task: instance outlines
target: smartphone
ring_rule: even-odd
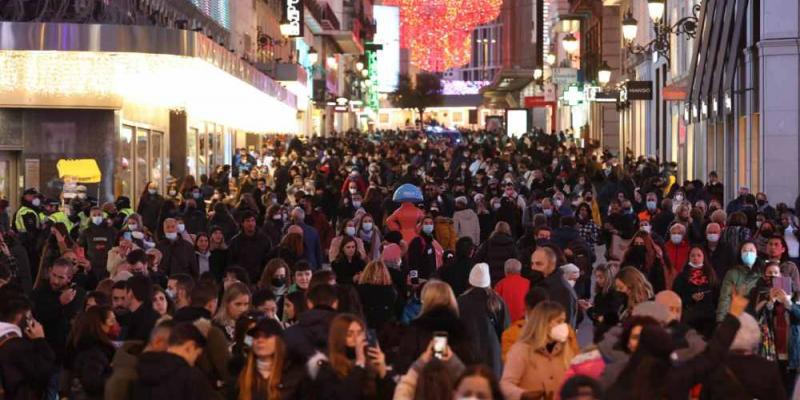
[[[441,360],[444,356],[446,351],[448,340],[448,333],[443,331],[436,331],[433,335],[433,356]]]
[[[410,270],[409,273],[410,280],[412,285],[416,285],[419,284],[419,280],[418,271],[416,270]]]
[[[377,348],[378,346],[378,341],[376,331],[373,329],[368,329],[366,334],[367,342],[367,346],[373,348]]]
[[[76,247],[75,251],[76,257],[80,260],[84,260],[85,258],[85,251],[83,247]]]
[[[787,277],[775,277],[773,280],[773,288],[777,288],[781,289],[786,293],[790,295],[792,294],[792,283],[791,278]]]

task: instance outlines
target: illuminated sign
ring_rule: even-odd
[[[301,0],[283,0],[283,9],[285,20],[284,24],[286,24],[287,28],[284,34],[289,37],[296,37],[303,36],[304,20],[303,22],[304,14],[304,7]]]
[[[221,25],[224,29],[229,29],[231,28],[229,0],[191,0],[192,4],[205,14]]]
[[[370,85],[369,86],[367,96],[367,103],[368,107],[376,111],[380,108],[379,99],[379,71],[377,70],[379,63],[378,56],[378,52],[374,50],[368,50],[367,53],[368,64],[367,68]]]
[[[444,95],[476,95],[480,93],[480,89],[490,84],[490,81],[461,81],[453,80],[455,81],[444,80],[442,82]]]
[[[398,81],[398,76],[400,72],[400,7],[384,6],[375,5],[373,8],[373,16],[376,21],[376,31],[373,42],[374,43],[382,46],[376,65],[377,79],[377,91],[383,93],[388,93],[392,92],[396,89]]]

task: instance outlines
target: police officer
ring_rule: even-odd
[[[75,224],[71,219],[69,214],[70,210],[69,206],[65,206],[61,209],[56,211],[48,215],[45,221],[46,226],[52,226],[57,223],[63,223],[67,230],[71,235]],[[48,200],[48,202],[51,206],[58,207],[61,203],[57,200]]]
[[[114,246],[116,235],[116,230],[110,226],[108,221],[104,216],[103,211],[98,207],[93,207],[90,209],[89,226],[82,232],[78,241],[79,245],[86,249],[86,256],[91,264],[91,276],[95,278],[94,282],[90,281],[95,284],[109,275],[106,265],[109,250]]]
[[[14,217],[13,228],[17,233],[23,246],[26,250],[31,265],[39,265],[39,255],[38,240],[42,230],[42,225],[39,214],[41,202],[36,189],[30,188],[24,191],[21,201],[21,205]]]
[[[125,196],[119,196],[115,202],[115,206],[117,210],[117,215],[114,221],[114,227],[119,230],[125,223],[130,215],[134,213],[134,211],[131,207],[130,199]]]

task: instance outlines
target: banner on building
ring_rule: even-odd
[[[629,81],[624,85],[625,96],[628,101],[635,100],[653,100],[653,81]]]
[[[282,33],[289,37],[302,37],[304,34],[304,6],[302,0],[283,0],[283,7],[284,21],[281,23],[287,27],[282,29]]]

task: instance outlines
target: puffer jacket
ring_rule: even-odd
[[[512,236],[509,235],[496,233],[491,236],[486,242],[481,245],[475,257],[477,261],[487,263],[490,268],[491,281],[494,285],[504,277],[504,267],[505,261],[511,258],[518,258],[516,244]]]
[[[756,285],[760,278],[760,274],[756,271],[743,265],[739,264],[729,270],[726,274],[721,283],[719,300],[716,315],[717,322],[721,322],[727,314],[730,308],[731,293],[735,287],[741,296],[747,296]]]

